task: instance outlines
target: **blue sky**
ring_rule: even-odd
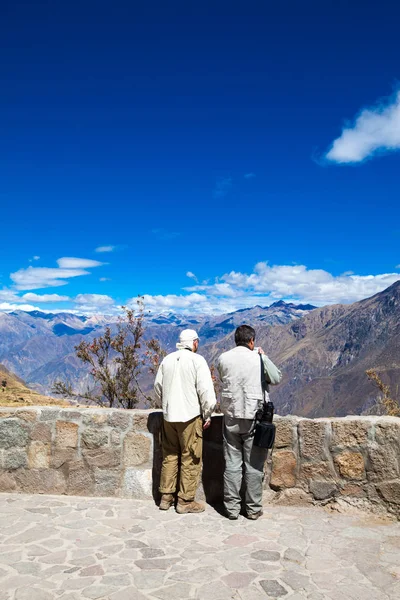
[[[398,37],[400,6],[392,1],[288,1],[184,2],[87,1],[27,2],[4,0],[0,6],[1,85],[0,106],[0,199],[1,207],[0,310],[35,307],[47,310],[76,310],[80,312],[112,312],[138,294],[145,294],[148,307],[155,311],[218,312],[287,298],[320,304],[353,301],[379,291],[400,277],[400,177],[400,44]]]

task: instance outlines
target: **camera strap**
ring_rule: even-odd
[[[266,379],[264,365],[262,358],[262,354],[259,354],[260,359],[261,375],[262,400],[259,404],[259,408],[262,409],[264,405],[265,399],[265,394],[268,390],[268,385]]]
[[[267,383],[265,375],[264,364],[262,358],[262,354],[259,354],[260,359],[261,371],[261,383],[263,394],[267,389]]]
[[[265,393],[267,384],[265,376],[264,365],[261,354],[259,354],[260,360],[261,374],[260,376],[262,392],[262,397],[258,403],[258,408],[254,417],[254,421],[252,427],[250,431],[250,435],[254,436],[255,429],[258,422],[261,422],[261,418],[260,415],[263,411],[265,400]]]

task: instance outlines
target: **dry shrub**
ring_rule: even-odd
[[[395,416],[400,417],[400,405],[398,401],[392,397],[390,386],[384,383],[377,373],[375,369],[370,369],[366,371],[367,378],[376,385],[382,394],[382,396],[378,397],[377,402],[378,406],[381,407],[384,413],[389,416]]]

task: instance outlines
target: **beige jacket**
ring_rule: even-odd
[[[238,346],[233,349],[224,353],[219,357],[217,365],[223,388],[221,395],[221,411],[226,415],[234,418],[253,419],[257,410],[262,403],[263,397],[261,382],[261,369],[259,353],[243,346]],[[281,372],[266,355],[262,355],[264,370],[267,381],[274,385],[278,384],[281,380]],[[268,397],[266,392],[266,401]]]
[[[154,388],[157,399],[161,401],[165,420],[171,422],[186,422],[201,414],[203,419],[207,419],[215,409],[216,399],[211,374],[206,361],[203,357],[187,349],[181,349],[166,356],[162,362],[157,373]]]

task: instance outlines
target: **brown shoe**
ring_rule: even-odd
[[[262,516],[263,515],[263,511],[261,508],[261,510],[255,513],[251,513],[246,515],[249,520],[256,520]]]
[[[205,507],[204,505],[193,500],[185,500],[181,498],[178,498],[178,502],[176,508],[176,512],[180,514],[193,513],[200,513],[205,511]]]
[[[163,494],[159,505],[159,509],[162,510],[168,510],[174,503],[174,495],[172,494]]]

